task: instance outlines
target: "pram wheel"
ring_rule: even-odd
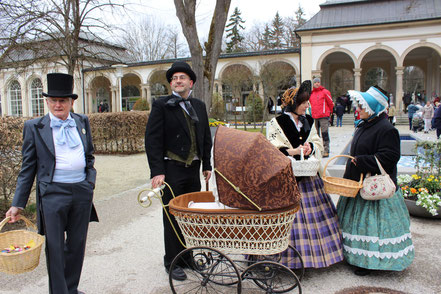
[[[179,266],[183,268],[187,275],[187,279],[183,281],[179,281],[173,280],[171,275],[169,275],[169,281],[173,293],[232,293],[237,288],[237,293],[241,293],[241,280],[239,271],[233,262],[225,255],[218,250],[207,247],[193,247],[185,250],[176,256],[171,265],[170,274],[175,267]]]
[[[257,293],[259,289],[252,286],[252,282],[266,293],[284,293],[289,292],[297,288],[298,294],[302,293],[300,282],[294,272],[285,266],[279,263],[271,261],[262,261],[251,265],[242,273],[242,277],[244,293]]]
[[[300,281],[302,280],[305,272],[304,263],[302,258],[299,252],[294,246],[288,245],[288,247],[284,253],[280,253],[272,255],[251,255],[247,257],[249,261],[248,266],[255,262],[266,261],[271,261],[285,265],[287,265],[288,268],[293,267],[296,265],[297,269],[292,269]]]

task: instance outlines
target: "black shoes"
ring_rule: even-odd
[[[369,275],[372,271],[369,269],[357,267],[356,268],[354,271],[355,275],[360,276],[365,276]]]
[[[175,267],[172,272],[171,275],[172,279],[180,281],[183,281],[187,279],[187,276],[183,269],[180,267]],[[169,274],[170,269],[168,268],[166,268],[166,272]]]

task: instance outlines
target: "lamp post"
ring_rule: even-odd
[[[116,64],[111,66],[114,68],[115,68],[115,74],[118,79],[119,89],[119,111],[122,112],[122,92],[121,81],[123,76],[124,76],[123,72],[123,68],[127,67],[127,65],[125,64]]]

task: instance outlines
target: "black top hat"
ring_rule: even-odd
[[[194,84],[196,81],[196,75],[188,64],[184,62],[178,61],[179,62],[174,62],[169,70],[167,70],[166,75],[166,77],[169,83],[171,82],[173,74],[177,72],[183,72],[189,75],[190,78],[193,82]]]
[[[47,81],[48,89],[47,93],[42,93],[43,96],[48,97],[58,97],[62,98],[69,97],[75,99],[79,98],[77,94],[73,94],[73,76],[68,74],[58,73],[51,73],[47,75]]]

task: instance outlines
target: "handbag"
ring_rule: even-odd
[[[390,177],[383,168],[378,159],[374,156],[381,173],[380,175],[376,175],[372,176],[369,172],[366,176],[363,182],[363,186],[360,190],[360,195],[363,199],[368,200],[377,200],[390,198],[394,195],[396,188],[395,184]]]

